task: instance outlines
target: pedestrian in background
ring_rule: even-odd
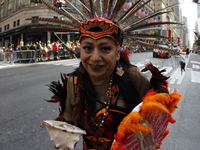
[[[186,50],[186,58],[188,58],[188,56],[190,53],[190,51],[188,47]]]
[[[42,48],[43,55],[45,58],[45,59],[49,57],[49,51],[47,47],[46,43],[43,44],[43,50]]]
[[[52,46],[52,49],[54,60],[58,60],[58,54],[59,46],[58,42],[54,42]]]
[[[48,53],[48,60],[50,60],[52,53],[52,45],[50,41],[48,39],[47,43]]]
[[[21,48],[23,45],[24,47],[24,42],[21,38],[20,43]]]

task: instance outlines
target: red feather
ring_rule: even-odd
[[[127,50],[123,50],[122,52],[126,57],[130,57],[132,53],[131,52]]]

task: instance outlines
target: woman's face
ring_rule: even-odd
[[[112,39],[108,38],[100,38],[102,39],[95,40],[91,38],[87,38],[83,40],[80,45],[80,55],[82,63],[82,64],[88,73],[93,83],[100,83],[106,81],[111,75],[116,65],[117,59],[118,61],[120,57],[120,53],[117,49],[117,45],[116,44]]]

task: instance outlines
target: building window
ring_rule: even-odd
[[[12,0],[8,0],[8,15],[12,14],[11,13],[12,7]]]
[[[36,16],[33,16],[32,19],[33,19],[32,22],[33,24],[38,23],[37,17],[38,18],[40,17]]]
[[[22,0],[17,0],[17,6],[20,6],[22,2]]]
[[[0,32],[2,32],[2,28],[0,26]]]
[[[16,27],[16,21],[13,22],[13,27]]]
[[[5,32],[7,29],[7,25],[5,25],[4,28]]]
[[[7,24],[7,31],[9,28],[9,24]]]
[[[0,18],[3,18],[4,14],[4,3],[2,3],[0,7]]]
[[[20,10],[22,7],[22,0],[17,0],[17,5],[16,6],[17,10]]]
[[[17,20],[17,26],[21,25],[20,24],[20,20]]]

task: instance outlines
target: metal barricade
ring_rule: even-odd
[[[3,59],[4,63],[13,63],[11,64],[15,63],[13,61],[13,57],[12,52],[4,52],[3,55],[4,58]]]
[[[0,52],[0,61],[4,61],[4,52]]]
[[[21,61],[35,62],[36,60],[36,54],[35,50],[22,50],[18,51],[13,51],[12,53],[13,57],[12,61],[15,62],[23,62]]]

